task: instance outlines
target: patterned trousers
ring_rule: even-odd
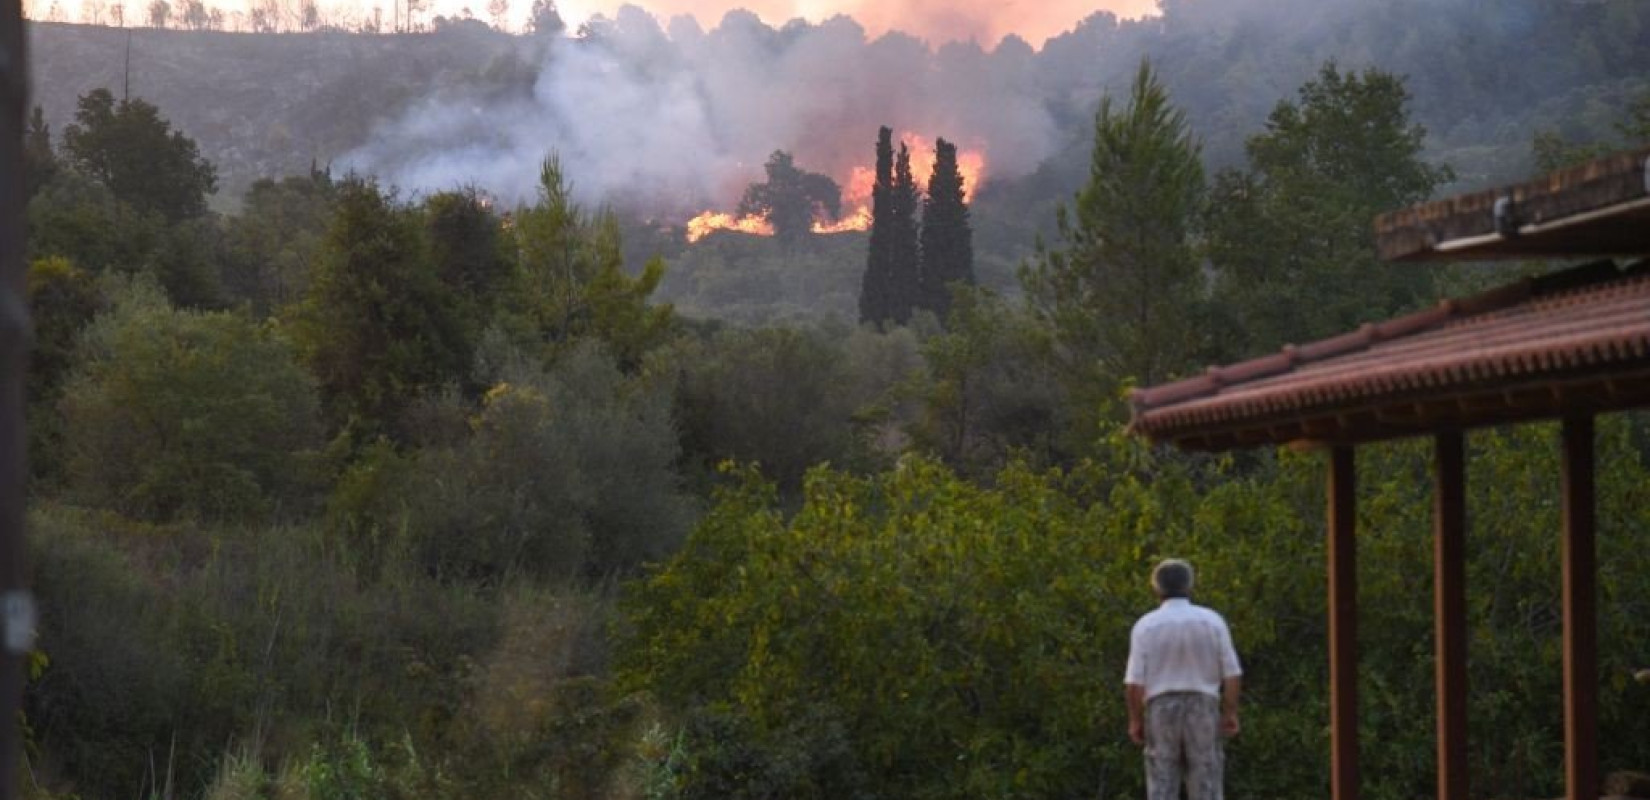
[[[1220,725],[1219,698],[1199,693],[1165,693],[1153,697],[1147,704],[1145,720],[1145,754],[1148,800],[1179,800],[1181,784],[1185,782],[1188,800],[1223,800],[1223,778],[1224,756]]]

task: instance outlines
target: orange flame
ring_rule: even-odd
[[[855,231],[862,231],[869,230],[872,220],[871,209],[866,205],[860,205],[855,211],[842,217],[833,223],[817,219],[811,227],[811,231],[816,234],[831,234]]]
[[[903,141],[909,147],[912,174],[918,186],[926,190],[926,185],[932,174],[937,157],[935,138],[907,131],[900,134],[899,141]],[[984,180],[986,173],[986,162],[983,150],[969,149],[958,144],[957,156],[958,170],[963,180],[963,191],[965,200],[972,196],[974,190]]]
[[[843,205],[855,209],[836,220],[816,219],[811,227],[813,233],[822,235],[867,230],[871,227],[871,201],[875,178],[874,170],[865,166],[854,166],[841,184]],[[707,211],[686,222],[686,238],[689,243],[696,243],[714,231],[727,230],[762,236],[771,236],[775,233],[772,223],[763,215],[739,216],[725,212]],[[919,187],[925,189],[936,159],[933,138],[905,131],[899,137],[910,149],[912,173]],[[963,180],[963,191],[966,200],[986,176],[986,161],[983,150],[958,147],[958,168]]]
[[[774,235],[774,229],[771,222],[765,216],[755,215],[747,215],[739,218],[732,214],[712,211],[707,211],[686,222],[686,237],[688,242],[696,243],[714,231],[722,230],[735,231],[753,235],[768,236]]]

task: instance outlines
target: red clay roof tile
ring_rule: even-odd
[[[1418,432],[1413,419],[1420,416],[1460,427],[1562,412],[1567,402],[1596,408],[1595,398],[1573,395],[1580,379],[1644,379],[1643,391],[1650,392],[1650,261],[1622,272],[1606,261],[1512,284],[1474,297],[1443,301],[1436,307],[1250,361],[1212,369],[1197,377],[1132,393],[1133,429],[1155,440],[1212,448],[1312,438],[1314,429],[1327,439],[1363,440]],[[1542,399],[1542,382],[1550,383],[1552,398]],[[1573,401],[1563,400],[1563,387],[1569,387]]]

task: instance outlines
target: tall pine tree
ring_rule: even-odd
[[[919,196],[910,167],[909,152],[902,141],[896,158],[892,145],[892,130],[883,126],[879,131],[875,183],[873,187],[872,220],[867,268],[862,283],[860,314],[861,322],[906,324],[921,301],[920,250],[917,216]]]
[[[1065,384],[1073,442],[1094,442],[1104,429],[1098,423],[1117,409],[1118,389],[1131,379],[1148,386],[1187,371],[1203,340],[1195,313],[1204,296],[1203,277],[1192,241],[1205,185],[1198,147],[1182,113],[1171,105],[1166,92],[1144,61],[1138,71],[1126,106],[1119,108],[1110,96],[1102,98],[1097,115],[1089,182],[1077,196],[1075,210],[1060,209],[1057,220],[1063,248],[1043,249],[1020,273],[1032,312],[1044,328],[1052,366]]]
[[[936,158],[923,205],[920,267],[921,306],[932,311],[944,321],[951,307],[950,285],[954,283],[974,284],[972,238],[962,176],[959,170],[955,145],[941,138],[936,142]]]

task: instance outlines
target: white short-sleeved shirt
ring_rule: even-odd
[[[1180,598],[1172,598],[1163,602],[1159,608],[1143,616],[1133,627],[1124,683],[1144,686],[1147,699],[1166,692],[1196,692],[1219,697],[1222,680],[1243,674],[1227,624],[1218,613]]]

